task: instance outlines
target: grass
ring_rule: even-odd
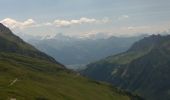
[[[0,100],[10,100],[10,98],[15,98],[18,100],[130,100],[129,96],[123,93],[121,93],[116,89],[107,84],[102,83],[93,81],[90,80],[80,76],[78,74],[69,71],[64,68],[63,68],[56,64],[47,61],[29,57],[11,53],[0,53]],[[10,86],[11,82],[17,78],[18,80],[14,84]]]
[[[149,53],[152,49],[152,47],[148,48],[142,50],[136,51],[125,52],[118,55],[112,56],[109,57],[104,60],[104,61],[115,64],[122,64],[120,65],[124,64],[128,64],[132,61],[145,55]]]

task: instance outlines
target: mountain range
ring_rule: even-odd
[[[71,68],[76,69],[76,66],[82,66],[94,61],[104,58],[110,55],[116,54],[127,50],[132,44],[138,40],[142,39],[145,35],[140,36],[128,37],[113,37],[115,36],[105,38],[105,37],[96,38],[90,37],[92,38],[78,38],[74,37],[66,36],[62,34],[58,34],[52,38],[47,37],[43,39],[36,40],[31,39],[27,41],[32,44],[40,50],[48,54],[53,57],[57,60],[65,65],[67,65],[68,68]]]
[[[163,36],[159,35],[151,35],[153,36],[146,37],[143,39],[133,44],[130,49],[129,49],[125,52],[112,56],[110,56],[106,58],[93,63],[89,64],[85,70],[81,72],[82,74],[83,75],[96,80],[105,81],[113,84],[113,85],[125,90],[135,93],[143,97],[147,100],[170,100],[170,77],[169,79],[170,73],[170,35]]]
[[[140,100],[139,97],[115,88],[108,84],[100,82],[98,82],[85,78],[81,76],[77,73],[66,69],[64,65],[61,64],[55,60],[53,58],[38,50],[36,48],[25,42],[17,36],[12,33],[10,29],[1,24],[0,25],[0,99],[3,100],[95,100],[93,99],[100,100],[136,100]]]

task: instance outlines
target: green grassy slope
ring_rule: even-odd
[[[130,100],[130,97],[123,93],[118,93],[120,92],[116,89],[112,88],[108,85],[101,83],[89,80],[78,75],[78,74],[68,71],[57,65],[53,63],[42,60],[37,59],[20,55],[16,54],[0,53],[0,100],[8,100],[11,98],[17,98],[17,100]]]

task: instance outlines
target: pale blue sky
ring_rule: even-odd
[[[79,35],[77,36],[84,35],[95,34],[99,32],[107,33],[115,35],[133,35],[137,33],[143,33],[147,32],[150,33],[154,33],[168,30],[170,25],[170,0],[0,0],[1,5],[0,6],[0,14],[1,12],[0,21],[8,25],[11,29],[15,31],[33,35],[53,35],[57,33],[62,33],[72,35]],[[80,19],[84,17],[86,19]],[[72,21],[76,19],[76,22]]]

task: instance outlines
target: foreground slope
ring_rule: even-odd
[[[88,65],[88,68],[84,71],[81,73],[83,74],[94,79],[99,80],[106,81],[111,83],[123,89],[134,92],[149,100],[170,100],[170,93],[169,95],[170,87],[170,77],[169,79],[170,73],[170,36],[151,35],[153,36],[151,36],[143,39],[138,42],[137,42],[126,52],[113,56],[111,56],[103,60]]]
[[[111,88],[110,86],[91,81],[87,79],[81,77],[75,74],[60,68],[60,66],[49,62],[20,55],[12,54],[1,53],[0,55],[1,59],[0,64],[0,99],[5,100],[9,98],[16,98],[19,100],[94,100],[94,98],[98,100],[114,100],[112,99],[119,100],[130,100],[130,98],[122,93],[120,93],[115,89]]]
[[[60,64],[45,54],[35,49],[35,48],[21,40],[20,38],[12,34],[10,30],[1,24],[0,25],[0,100],[12,100],[12,98],[18,100],[129,100],[137,98],[129,94],[116,89],[106,84],[97,82],[84,78],[73,72],[66,70],[64,66]]]

